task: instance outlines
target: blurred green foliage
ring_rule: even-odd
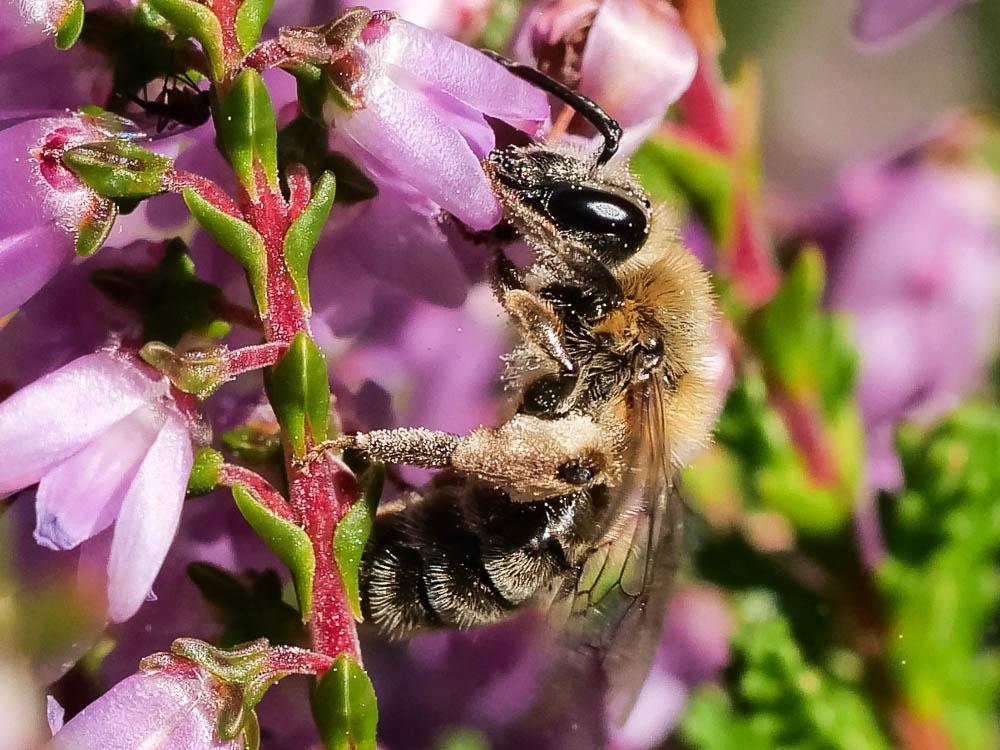
[[[741,597],[738,604],[739,622],[732,645],[733,652],[732,679],[728,695],[716,687],[703,688],[694,695],[682,724],[681,733],[691,746],[700,750],[771,750],[778,748],[801,750],[887,750],[891,746],[882,733],[857,680],[848,680],[831,670],[806,662],[789,627],[768,593],[758,590]]]
[[[926,435],[911,427],[899,433],[898,445],[907,485],[898,498],[885,498],[882,506],[888,556],[877,570],[890,618],[888,666],[909,706],[918,718],[941,723],[957,750],[1000,747],[997,712],[1000,689],[1000,659],[994,643],[1000,609],[1000,572],[997,568],[1000,543],[1000,412],[995,405],[971,404],[954,413]]]

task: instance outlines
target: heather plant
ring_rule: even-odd
[[[1000,745],[1000,667],[994,647],[1000,614],[1000,426],[995,367],[1000,312],[1000,136],[985,113],[927,111],[923,129],[849,158],[809,196],[791,194],[767,173],[760,116],[769,71],[732,63],[722,33],[728,16],[752,23],[766,8],[714,0],[483,0],[354,4],[319,0],[25,0],[0,6],[0,544],[0,750],[143,750],[593,748],[986,750]],[[314,448],[339,433],[414,425],[459,433],[496,421],[503,408],[502,361],[512,342],[490,287],[489,264],[498,246],[521,257],[481,163],[496,147],[538,139],[594,151],[600,139],[578,115],[477,49],[486,47],[533,66],[600,103],[623,127],[621,154],[655,200],[665,203],[683,240],[709,269],[722,313],[715,327],[721,383],[714,439],[682,474],[686,536],[676,583],[649,672],[624,724],[606,708],[603,682],[561,672],[545,614],[529,610],[488,629],[428,633],[394,643],[369,632],[362,618],[358,571],[377,508],[427,480],[426,471],[337,458]],[[843,24],[869,54],[887,54],[981,8],[960,0],[862,0]]]

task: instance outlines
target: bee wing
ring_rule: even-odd
[[[631,395],[630,427],[633,444],[626,477],[618,491],[622,493],[612,504],[617,509],[610,531],[584,563],[578,577],[565,583],[557,606],[566,618],[565,637],[573,659],[597,662],[606,680],[611,708],[617,721],[624,722],[644,681],[660,638],[662,622],[678,560],[683,509],[674,483],[669,442],[663,431],[663,394],[658,380],[637,384]]]

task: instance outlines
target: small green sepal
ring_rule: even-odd
[[[257,231],[248,223],[230,215],[211,204],[193,189],[188,188],[183,191],[183,197],[188,208],[194,217],[221,247],[235,257],[245,270],[252,286],[258,310],[262,317],[266,314],[267,295],[266,286],[266,251],[263,239]]]
[[[360,664],[346,654],[340,654],[333,665],[318,681],[312,697],[312,710],[324,747],[328,750],[376,750],[377,700],[371,681]]]
[[[74,172],[85,184],[104,197],[116,199],[136,200],[150,197],[163,191],[165,177],[173,166],[172,160],[142,147],[124,138],[115,138],[94,143],[82,145],[67,151],[62,158],[63,164]]]
[[[202,447],[196,452],[191,474],[188,482],[187,493],[194,496],[206,494],[217,487],[219,479],[219,470],[225,461],[224,457],[220,452],[209,447]]]
[[[75,243],[75,250],[77,255],[83,257],[89,257],[98,251],[107,239],[118,215],[118,207],[114,202],[108,199],[95,196],[95,201],[91,210],[82,218],[78,227]]]
[[[384,467],[380,464],[372,464],[359,478],[359,498],[352,506],[341,520],[336,529],[333,542],[334,555],[354,617],[359,622],[363,620],[360,604],[359,570],[361,559],[371,531],[374,516],[380,499],[384,477]]]
[[[237,38],[244,54],[248,54],[257,42],[261,33],[263,26],[267,19],[274,4],[274,0],[243,0],[236,15],[236,28]]]
[[[315,567],[315,558],[309,537],[303,529],[291,522],[280,517],[259,502],[251,490],[241,485],[234,485],[232,491],[235,503],[249,524],[271,550],[290,570],[298,599],[303,622],[308,621],[311,615],[313,582]]]
[[[179,352],[163,342],[151,341],[143,346],[139,352],[142,359],[166,375],[173,385],[182,391],[196,396],[201,399],[205,399],[232,378],[228,368],[228,347],[220,346]]]
[[[336,182],[334,175],[325,171],[315,186],[311,200],[302,213],[291,225],[286,234],[284,244],[284,252],[289,271],[299,296],[307,310],[311,310],[308,278],[308,268],[312,252],[319,240],[321,231],[327,220],[334,201]]]
[[[165,18],[181,35],[193,38],[200,42],[209,59],[212,79],[217,82],[222,81],[226,73],[222,28],[215,15],[207,6],[193,0],[147,0],[153,9]]]
[[[269,93],[259,73],[252,69],[244,69],[221,99],[215,118],[216,127],[222,151],[233,168],[243,186],[251,196],[256,196],[255,164],[259,164],[270,184],[277,185],[277,129]]]
[[[324,357],[314,342],[303,332],[298,332],[280,361],[266,374],[265,383],[269,399],[281,425],[288,436],[295,454],[301,458],[306,453],[306,431],[308,427],[314,443],[322,442],[326,437],[329,416],[330,394],[327,369]]]
[[[56,25],[55,32],[55,42],[57,49],[62,50],[70,49],[77,40],[82,30],[85,16],[85,8],[82,0],[72,0],[66,12]]]

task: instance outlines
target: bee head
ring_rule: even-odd
[[[488,156],[484,166],[507,216],[530,244],[537,248],[565,244],[584,246],[610,267],[619,265],[634,255],[644,244],[649,233],[651,205],[644,192],[626,170],[596,165],[592,157],[566,150],[549,149],[538,145],[525,147],[513,146],[496,150]]]

